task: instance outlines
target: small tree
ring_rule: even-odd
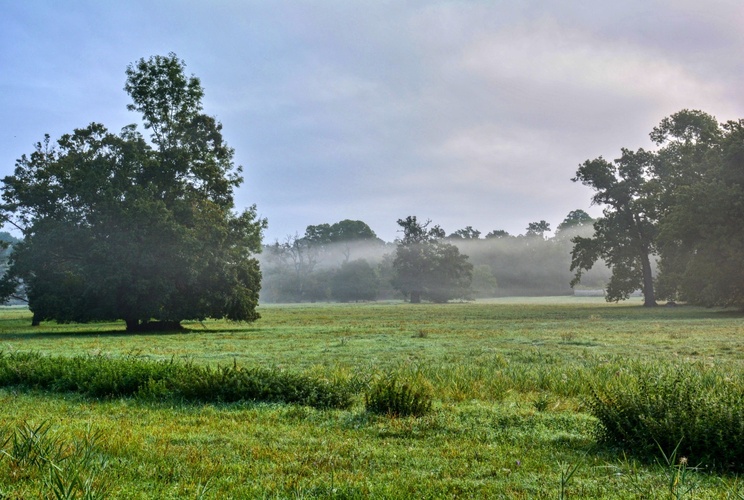
[[[430,220],[423,224],[419,223],[414,215],[397,221],[404,234],[397,244],[396,255],[393,264],[395,275],[392,285],[409,298],[412,303],[418,303],[423,299],[441,303],[456,298],[465,298],[468,294],[472,279],[472,265],[468,261],[468,256],[460,254],[458,247],[443,241],[445,232],[438,226],[429,228]]]

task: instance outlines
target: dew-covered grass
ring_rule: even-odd
[[[89,429],[99,430],[92,488],[110,498],[559,498],[561,493],[570,498],[665,498],[681,492],[680,486],[693,486],[690,498],[734,498],[742,492],[736,476],[703,470],[680,473],[680,463],[637,457],[623,449],[596,442],[597,423],[587,404],[592,385],[613,382],[635,363],[671,369],[681,365],[734,374],[742,374],[744,316],[734,312],[686,307],[643,309],[638,301],[610,305],[595,299],[501,299],[485,302],[440,305],[395,303],[282,305],[261,306],[262,319],[252,325],[214,321],[187,323],[188,333],[126,334],[123,324],[61,325],[46,323],[32,329],[28,311],[8,308],[0,312],[0,349],[5,352],[34,352],[53,357],[97,356],[215,366],[269,367],[350,385],[356,397],[350,409],[319,409],[300,405],[244,401],[230,404],[132,398],[97,399],[70,392],[60,393],[13,387],[0,388],[0,420],[7,436],[26,425],[47,424],[60,443],[78,443]],[[373,379],[390,373],[424,378],[434,391],[431,411],[420,417],[394,417],[365,412],[364,394]],[[6,453],[0,459],[0,493],[15,498],[52,496],[51,468],[20,465]]]

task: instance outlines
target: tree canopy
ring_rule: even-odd
[[[141,59],[127,68],[125,89],[133,100],[127,109],[141,113],[145,128],[151,131],[149,141],[131,124],[115,135],[97,122],[62,136],[54,147],[49,136],[17,161],[14,174],[3,179],[1,210],[5,218],[23,232],[23,241],[15,246],[1,288],[6,299],[16,287],[24,286],[35,321],[81,322],[124,319],[130,332],[159,325],[176,328],[184,320],[199,320],[210,317],[244,321],[255,321],[261,275],[255,255],[261,248],[261,235],[267,221],[257,218],[255,206],[235,213],[233,190],[242,183],[241,169],[233,164],[233,151],[223,140],[220,123],[201,112],[203,92],[199,79],[185,74],[185,63],[172,54]]]

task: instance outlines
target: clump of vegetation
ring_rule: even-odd
[[[373,382],[365,397],[365,406],[367,411],[372,413],[403,417],[408,416],[413,416],[417,417],[425,415],[431,411],[432,406],[433,390],[430,383],[421,377],[403,378],[395,374],[379,378]]]
[[[101,472],[106,469],[108,462],[100,448],[103,440],[102,433],[89,428],[84,435],[66,439],[58,435],[47,421],[37,425],[26,422],[14,427],[3,428],[0,432],[0,465],[5,471],[6,480],[12,482],[41,477],[50,498],[84,498],[88,499],[107,498],[108,484],[101,479]],[[5,498],[1,491],[0,497]]]
[[[90,397],[141,397],[147,399],[175,398],[186,401],[209,402],[264,401],[302,404],[318,408],[348,408],[352,402],[352,391],[343,384],[271,368],[244,368],[237,365],[212,367],[185,363],[144,361],[131,356],[123,359],[108,358],[103,356],[80,356],[71,358],[44,356],[38,353],[0,353],[0,387],[19,386],[58,392],[77,392]]]
[[[599,387],[594,387],[589,403],[590,412],[599,420],[598,437],[601,443],[617,445],[645,457],[650,457],[662,450],[674,450],[677,455],[714,469],[741,472],[744,468],[744,449],[740,446],[744,439],[744,386],[718,370],[695,365],[670,366],[666,364],[653,366],[639,365]]]

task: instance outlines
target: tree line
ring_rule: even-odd
[[[406,298],[412,302],[424,300],[435,302],[505,296],[572,295],[570,268],[572,237],[591,235],[593,219],[583,210],[576,210],[569,213],[550,238],[550,224],[543,220],[529,224],[523,234],[511,235],[503,230],[493,230],[485,234],[470,226],[448,233],[441,227],[413,216],[398,220],[401,236],[392,242],[382,241],[364,221],[344,220],[336,223],[308,226],[303,236],[298,234],[265,246],[259,259],[263,273],[262,302],[309,302],[333,300],[343,302]],[[584,276],[583,288],[602,290],[610,276],[606,266],[599,265]],[[333,228],[334,238],[318,238],[318,228]],[[362,229],[351,231],[344,229],[353,227]]]

